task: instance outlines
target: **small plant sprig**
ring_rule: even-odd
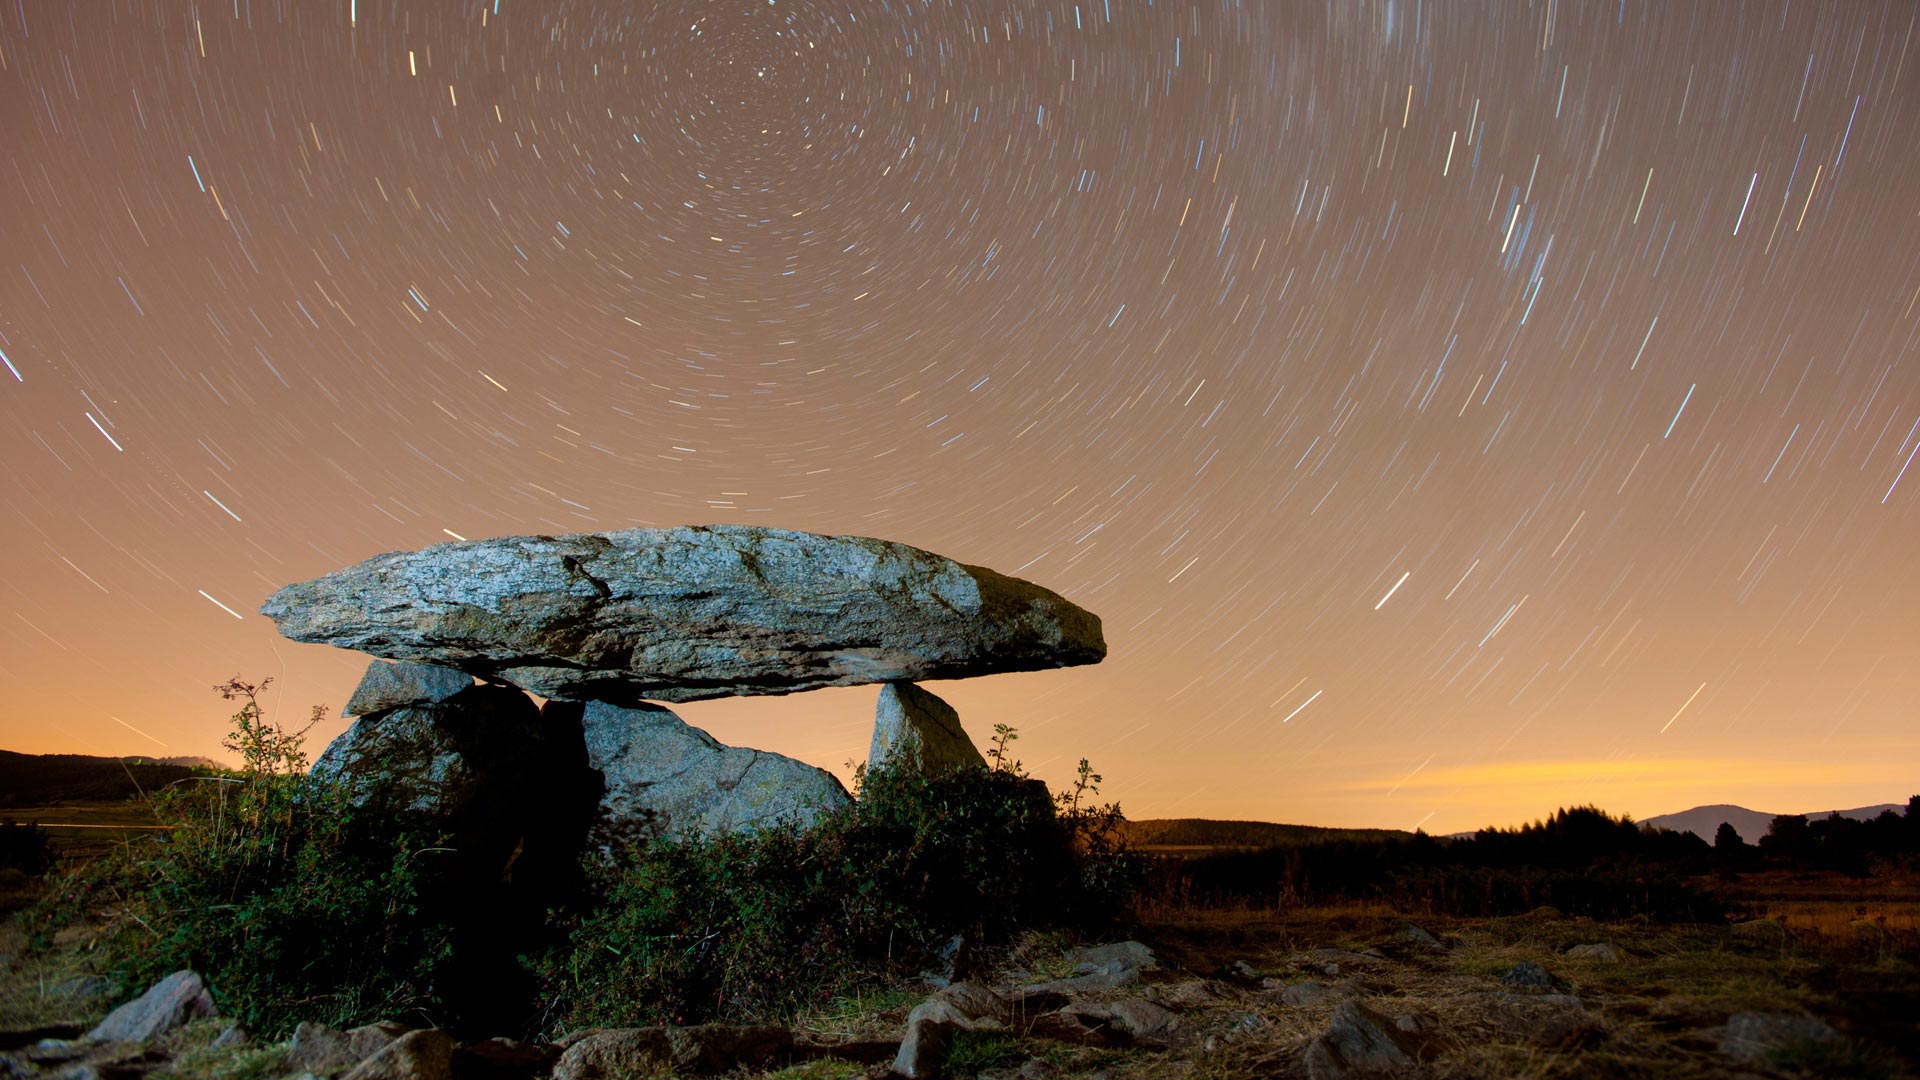
[[[990,748],[986,756],[991,763],[991,770],[995,772],[1003,772],[1018,776],[1025,776],[1023,763],[1012,757],[1009,751],[1010,744],[1020,738],[1015,727],[1004,723],[995,723],[994,734],[990,742]]]

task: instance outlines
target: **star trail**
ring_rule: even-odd
[[[363,659],[281,640],[255,609],[269,591],[375,554],[454,538],[729,521],[890,538],[1039,581],[1103,616],[1112,654],[1101,666],[933,685],[982,742],[996,721],[1018,726],[1028,767],[1058,782],[1089,756],[1133,817],[1207,816],[1455,831],[1589,802],[1644,816],[1711,801],[1789,810],[1905,799],[1920,764],[1920,484],[1905,476],[1920,446],[1920,13],[1911,3],[1281,3],[1258,0],[537,2],[18,0],[0,5],[0,608],[0,738],[16,751],[217,754],[227,725],[214,683],[272,675],[281,716],[344,703]],[[864,755],[874,707],[871,688],[683,706],[714,734],[838,769]]]

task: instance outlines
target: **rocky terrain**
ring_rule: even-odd
[[[985,969],[928,973],[918,985],[867,990],[775,1024],[583,1030],[537,1045],[501,1039],[461,1042],[438,1030],[379,1023],[344,1032],[306,1023],[286,1042],[263,1043],[220,1018],[196,976],[182,972],[84,1030],[72,1023],[0,1035],[0,1072],[21,1078],[316,1077],[361,1080],[557,1080],[724,1075],[801,1080],[980,1077],[984,1080],[1337,1077],[1735,1077],[1911,1075],[1912,1036],[1858,1014],[1860,989],[1821,988],[1819,955],[1776,923],[1676,928],[1599,924],[1543,911],[1522,918],[1419,924],[1383,914],[1306,912],[1287,919],[1216,916],[1158,926],[1154,945],[1131,940],[1073,949],[1039,938],[994,956]],[[81,1015],[104,986],[72,979],[45,981],[43,994]]]

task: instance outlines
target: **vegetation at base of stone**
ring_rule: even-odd
[[[353,1024],[373,1015],[437,1020],[445,1007],[444,971],[450,954],[450,930],[425,915],[435,889],[451,887],[437,865],[439,837],[394,831],[390,821],[348,803],[340,791],[307,782],[301,730],[288,730],[264,717],[257,698],[267,683],[249,684],[235,680],[215,689],[241,703],[227,747],[243,757],[242,769],[188,778],[148,795],[165,832],[126,843],[117,854],[71,872],[25,918],[40,941],[91,911],[108,919],[98,944],[120,985],[139,989],[180,968],[197,969],[216,990],[220,1009],[262,1035],[284,1035],[301,1019]]]
[[[0,868],[15,870],[26,875],[42,875],[54,865],[55,857],[49,836],[37,823],[21,824],[9,818],[0,823]]]
[[[1057,926],[1092,928],[1121,914],[1134,881],[1131,858],[1113,843],[1119,807],[1090,805],[1099,778],[1086,769],[1055,810],[1043,786],[1010,770],[957,770],[936,776],[884,769],[860,774],[859,801],[804,828],[787,826],[705,840],[630,845],[601,859],[592,872],[592,892],[573,919],[568,944],[540,961],[546,999],[558,1006],[545,1025],[553,1029],[729,1019],[782,1014],[830,1000],[864,975],[910,975],[935,963],[937,951],[957,935],[973,946],[1007,940],[1022,928]]]
[[[1837,817],[1809,822],[1804,816],[1779,816],[1757,846],[1742,845],[1729,829],[1714,846],[1690,833],[1646,828],[1591,806],[1559,810],[1552,817],[1513,829],[1483,829],[1468,837],[1438,838],[1421,833],[1308,841],[1155,863],[1144,891],[1149,902],[1165,906],[1278,908],[1360,901],[1383,902],[1401,911],[1464,916],[1503,916],[1547,906],[1595,919],[1642,917],[1672,921],[1721,921],[1729,915],[1729,902],[1700,884],[1709,873],[1725,878],[1752,871],[1909,872],[1920,863],[1920,796],[1903,817],[1890,811],[1866,822]]]

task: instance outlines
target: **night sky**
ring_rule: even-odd
[[[382,552],[461,538],[732,521],[893,539],[1037,581],[1102,615],[1112,653],[1100,666],[934,684],[983,743],[997,720],[1017,725],[1027,767],[1058,783],[1084,754],[1133,817],[1208,816],[1454,831],[1588,802],[1643,816],[1721,800],[1779,812],[1904,800],[1920,782],[1920,473],[1905,475],[1920,449],[1920,46],[1913,3],[1298,3],[1264,0],[532,2],[0,0],[0,746],[31,752],[218,754],[229,708],[209,688],[231,676],[272,677],[282,718],[344,703],[365,658],[282,640],[254,609],[273,589]],[[838,769],[866,754],[874,688],[680,706],[715,735]]]

